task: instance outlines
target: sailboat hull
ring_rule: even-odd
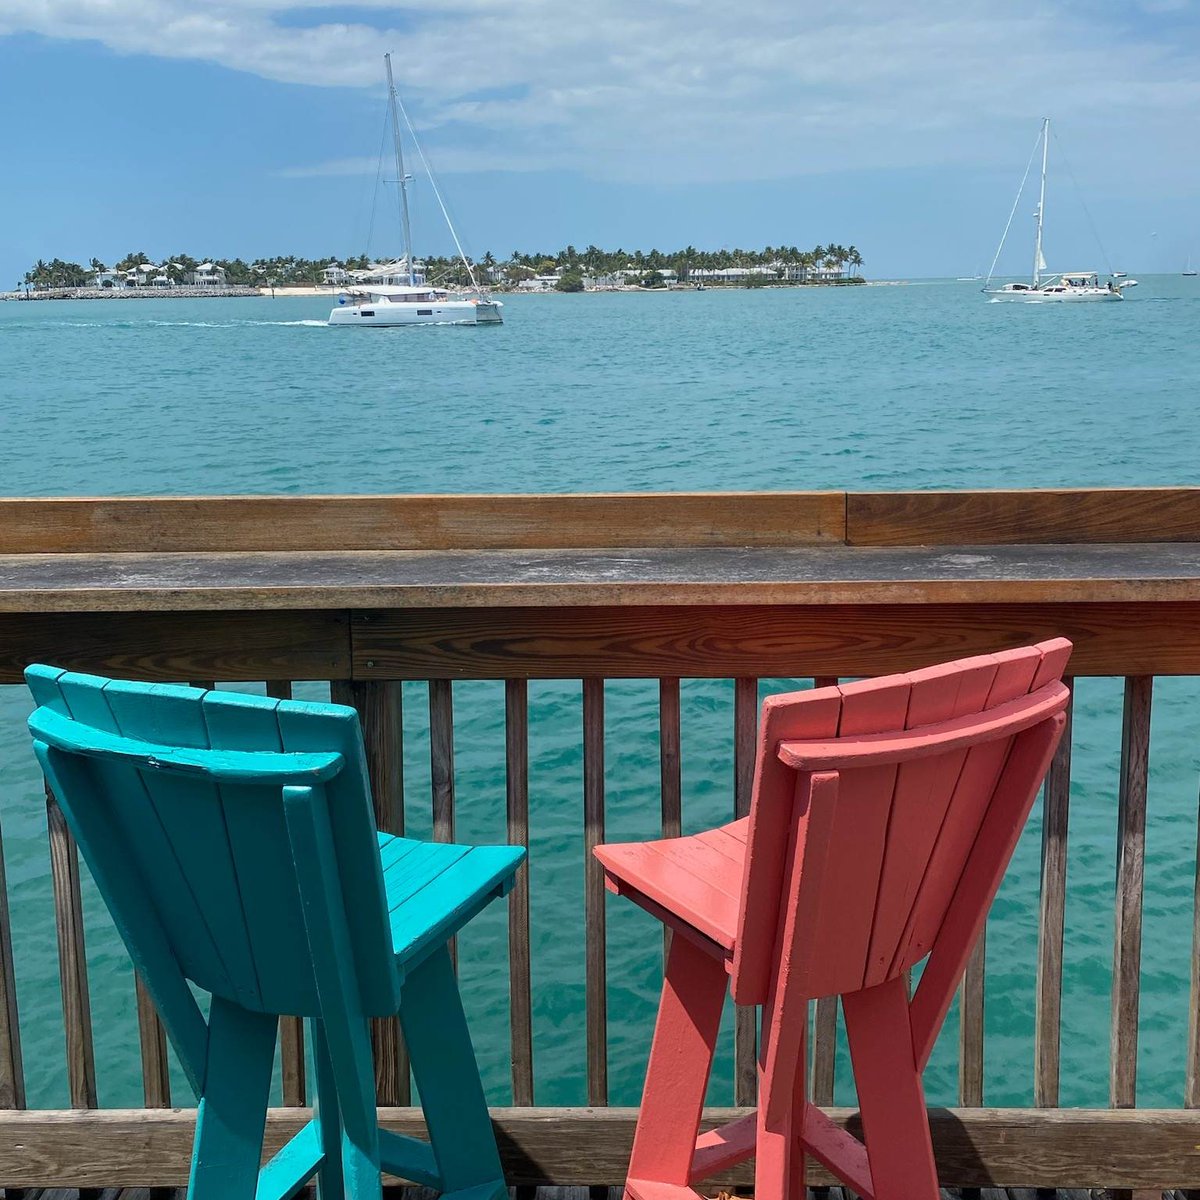
[[[331,311],[328,321],[330,325],[377,328],[398,327],[418,325],[485,325],[502,323],[501,306],[498,301],[444,300],[421,304],[410,302],[398,303],[383,301],[373,301],[336,307]]]
[[[1121,301],[1125,299],[1119,290],[1111,290],[1104,288],[1046,290],[1029,288],[1022,290],[1010,290],[1004,289],[990,290],[985,293],[992,300],[1031,303],[1068,303]]]

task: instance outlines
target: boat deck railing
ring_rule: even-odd
[[[1176,947],[1172,975],[1193,1014],[1178,1068],[1177,1107],[1138,1108],[1139,1008],[1151,718],[1156,676],[1200,676],[1200,488],[1103,491],[516,496],[256,497],[0,500],[0,684],[17,685],[29,661],[150,680],[263,684],[273,696],[314,679],[361,713],[380,826],[397,833],[405,827],[404,730],[418,720],[428,745],[432,836],[448,841],[455,831],[456,683],[503,680],[504,823],[509,841],[530,842],[530,681],[577,680],[581,698],[578,880],[586,915],[582,968],[587,1026],[576,1050],[586,1107],[539,1107],[532,1020],[537,947],[530,939],[530,876],[523,871],[507,910],[511,1103],[493,1113],[511,1184],[620,1185],[637,1114],[609,1102],[608,955],[603,879],[589,851],[606,832],[605,708],[608,680],[657,680],[658,786],[651,822],[667,836],[682,829],[685,727],[681,680],[732,679],[730,818],[749,803],[761,679],[870,676],[1063,634],[1075,642],[1071,675],[1123,678],[1113,925],[1111,996],[1085,1002],[1110,1005],[1107,1105],[1060,1109],[1068,830],[1073,742],[1065,738],[1045,787],[1033,993],[1004,998],[1032,1011],[1031,1107],[989,1107],[985,1093],[985,958],[981,939],[959,994],[957,1106],[931,1113],[939,1170],[947,1187],[1200,1189],[1200,963],[1194,942]],[[22,1006],[0,854],[0,1187],[177,1186],[185,1180],[195,1113],[172,1091],[165,1036],[145,991],[136,987],[136,1037],[145,1107],[100,1109],[79,858],[53,797],[46,799],[68,1110],[28,1109],[21,1033],[60,1016]],[[394,1130],[420,1131],[395,1023],[382,1023],[375,1044],[381,1118]],[[281,1040],[283,1106],[270,1114],[268,1144],[276,1147],[305,1118],[305,1057],[299,1024],[285,1018]],[[837,1002],[815,1004],[810,1094],[852,1127],[856,1111],[834,1107]],[[753,1013],[737,1012],[730,1107],[754,1105],[756,1032]],[[402,697],[416,685],[427,691],[427,714],[401,716]],[[752,1182],[751,1167],[720,1181],[728,1187]]]

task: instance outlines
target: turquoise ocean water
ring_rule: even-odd
[[[891,489],[1200,483],[1200,282],[1149,277],[1126,304],[1064,307],[987,304],[967,282],[825,290],[510,297],[502,329],[328,330],[324,299],[8,303],[0,306],[0,493],[11,495],[250,492],[560,491],[678,489]],[[531,791],[536,1093],[539,1104],[585,1102],[580,715],[579,684],[535,683],[531,688]],[[1166,679],[1155,686],[1138,1097],[1143,1104],[1181,1104],[1200,759],[1200,684]],[[1063,1022],[1063,1103],[1105,1105],[1121,681],[1083,680],[1077,690]],[[22,721],[30,706],[20,688],[0,688],[0,794],[30,1105],[67,1105],[43,805]],[[986,1100],[999,1104],[1030,1103],[1040,820],[1035,814],[992,915],[988,945]],[[611,1101],[636,1104],[661,972],[659,926],[618,900],[608,906]],[[608,685],[608,837],[654,837],[658,818],[657,686],[649,680]],[[132,975],[101,905],[84,884],[101,1105],[140,1104]],[[456,684],[458,838],[501,841],[504,833],[502,685]],[[732,685],[721,680],[683,683],[684,820],[688,832],[728,819],[732,801]],[[495,905],[460,940],[462,978],[491,1102],[509,1100],[504,911]],[[407,823],[419,835],[430,827],[427,709],[423,686],[405,685]],[[953,1013],[926,1078],[931,1102],[952,1103],[957,1085]],[[732,1100],[729,1054],[714,1074],[712,1102]],[[843,1053],[837,1099],[851,1101]]]

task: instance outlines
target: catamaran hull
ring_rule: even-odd
[[[993,300],[1033,303],[1067,303],[1120,301],[1126,298],[1118,291],[1110,291],[1105,289],[1065,292],[1042,292],[1031,289],[1026,291],[987,291],[987,295]]]
[[[417,325],[485,325],[502,323],[501,303],[485,301],[442,301],[421,305],[414,303],[369,303],[338,306],[331,311],[328,321],[329,325],[381,328]]]

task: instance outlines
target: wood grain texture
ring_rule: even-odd
[[[847,541],[853,545],[916,545],[1021,543],[1178,542],[1200,541],[1200,488],[1147,488],[1143,489],[1087,489],[951,492],[848,493],[847,498]]]
[[[395,680],[354,681],[350,693],[351,702],[358,712],[363,735],[377,827],[384,832],[402,836],[405,826],[403,796],[403,713],[401,684]]]
[[[284,1107],[303,1107],[307,1098],[307,1076],[303,1022],[300,1017],[282,1016],[279,1027],[282,1096]]]
[[[453,842],[455,837],[454,721],[453,712],[453,684],[450,680],[436,679],[428,682],[428,696],[430,731],[432,829],[433,840],[441,842]],[[449,944],[450,961],[457,970],[457,946],[455,938],[451,938]]]
[[[0,834],[0,1109],[24,1108],[26,1100],[17,1000],[16,983],[12,948],[11,924],[5,868],[2,832]]]
[[[978,1109],[931,1109],[931,1131],[941,1180],[944,1186],[1098,1188],[1103,1186],[1160,1189],[1200,1186],[1200,1113],[1186,1110]],[[50,1180],[62,1186],[181,1186],[186,1180],[195,1120],[194,1110],[25,1111],[0,1113],[0,1177],[12,1186],[39,1186]],[[638,1110],[626,1108],[587,1109],[509,1108],[490,1112],[509,1184],[624,1185]],[[307,1109],[276,1109],[269,1112],[264,1155],[272,1154],[311,1116]],[[384,1109],[379,1114],[382,1128],[412,1136],[426,1135],[419,1108]],[[753,1164],[747,1163],[712,1181],[717,1186],[746,1185],[753,1180]],[[708,1129],[743,1116],[745,1109],[706,1109],[703,1128]],[[854,1109],[827,1109],[836,1124],[862,1134]],[[816,1163],[810,1165],[809,1183],[817,1185],[834,1182]]]
[[[1131,1107],[1136,1104],[1136,1080],[1146,808],[1153,678],[1145,675],[1125,679],[1118,816],[1117,868],[1110,1057],[1110,1103],[1115,1107]]]
[[[1073,698],[1065,712],[1066,725],[1044,786],[1035,1023],[1034,1105],[1038,1107],[1056,1107],[1059,1099],[1062,984],[1070,783]]]
[[[810,1090],[813,1103],[827,1107],[833,1105],[838,1009],[838,996],[821,997],[814,1003],[812,1057]]]
[[[682,830],[682,783],[680,682],[678,678],[659,679],[659,735],[661,831],[664,838],[680,837]],[[672,934],[671,928],[663,924],[663,958],[664,970],[669,953]]]
[[[44,662],[83,672],[164,682],[196,678],[217,678],[228,681],[260,681],[266,679],[323,679],[349,676],[351,659],[348,618],[337,612],[304,613],[263,611],[256,613],[80,613],[24,615],[0,614],[0,683],[21,683],[25,666],[32,662]]]
[[[0,500],[0,553],[63,553],[154,550],[169,552],[224,550],[451,549],[647,545],[781,545],[844,539],[845,503],[842,493],[746,492],[532,495],[244,496]]]
[[[135,976],[135,985],[144,1101],[146,1108],[169,1108],[171,1104],[170,1078],[165,1030],[149,993],[139,974]]]
[[[78,850],[59,805],[47,788],[46,803],[62,1003],[67,1061],[68,1091],[73,1109],[89,1109],[97,1106],[96,1079],[80,884]]]
[[[436,679],[429,682],[429,704],[432,806],[434,841],[453,842],[455,834],[454,745],[454,728],[452,683],[444,679]]]
[[[272,551],[188,554],[0,555],[0,611],[13,612],[283,610],[639,604],[734,604],[1187,602],[1200,595],[1200,545],[1187,543],[973,545],[882,547],[636,547],[612,549],[397,551]]]
[[[584,856],[587,1056],[587,1092],[589,1105],[602,1106],[608,1103],[606,919],[604,875],[601,865],[591,852],[605,840],[604,679],[592,677],[582,679]]]
[[[80,553],[110,551],[296,550],[659,545],[789,545],[805,541],[849,539],[852,544],[906,544],[983,541],[1200,541],[1200,490],[1191,488],[1145,488],[866,493],[656,493],[535,495],[252,496],[7,499],[0,501],[0,553]]]
[[[984,1063],[986,927],[981,933],[970,955],[959,991],[960,1005],[959,1044],[959,1104],[964,1107],[974,1107],[983,1105]]]
[[[734,816],[739,819],[749,815],[753,790],[758,723],[758,678],[742,676],[734,680],[734,720],[733,739],[734,761]],[[735,1086],[735,1104],[742,1108],[756,1103],[758,1077],[757,1061],[758,1057],[757,1013],[755,1007],[737,1006],[735,1010],[734,1080]]]
[[[518,870],[508,902],[510,996],[510,1020],[513,1103],[519,1107],[534,1104],[534,1078],[532,1036],[531,957],[529,899],[529,865],[527,860]],[[529,847],[528,782],[529,769],[528,684],[524,679],[506,680],[505,693],[507,839],[510,844]]]
[[[1074,641],[1073,675],[1200,674],[1200,604],[1098,604],[966,605],[631,607],[476,609],[453,608],[434,611],[372,612],[364,625],[355,620],[354,673],[359,677],[410,679],[445,678],[717,677],[865,676],[911,670],[936,662],[1025,645],[1059,635]]]

